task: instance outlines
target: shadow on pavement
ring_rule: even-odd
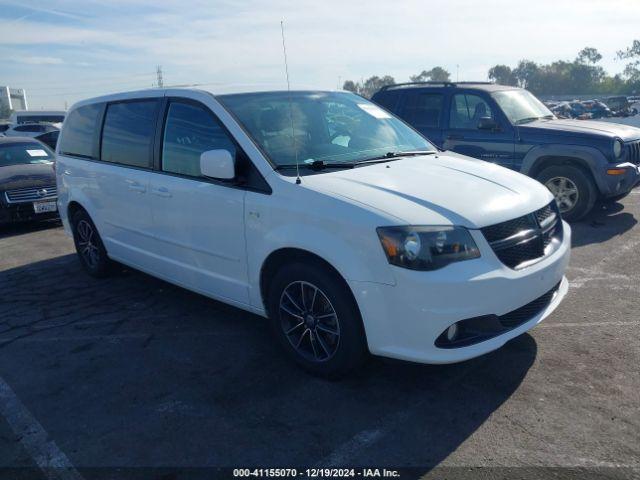
[[[452,453],[516,391],[535,360],[538,349],[532,336],[524,334],[491,354],[457,365],[426,366],[374,358],[360,372],[342,381],[330,382],[309,376],[285,359],[270,336],[267,324],[260,318],[129,269],[102,281],[87,277],[72,254],[1,272],[0,284],[3,300],[0,315],[0,374],[80,471],[98,468],[106,477],[118,467],[164,467],[169,474],[186,467],[360,465],[435,467]]]
[[[53,220],[35,222],[23,222],[8,224],[0,224],[0,239],[21,235],[43,230],[60,227],[62,224],[58,218]]]
[[[624,210],[624,206],[620,203],[600,203],[595,206],[593,211],[584,219],[571,225],[573,233],[572,240],[572,247],[579,247],[591,244],[605,242],[612,238],[623,234],[635,226],[638,222],[632,213]]]

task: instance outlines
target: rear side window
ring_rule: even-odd
[[[416,92],[408,92],[403,105],[398,115],[411,125],[418,129],[425,128],[436,128],[440,127],[440,121],[444,98],[442,94],[438,93]]]
[[[107,108],[102,135],[101,160],[108,162],[138,167],[149,167],[151,163],[152,145],[156,122],[156,118],[159,102],[155,99],[149,100],[132,101],[110,104]]]
[[[225,149],[235,155],[235,144],[210,111],[203,107],[191,104],[176,102],[172,102],[169,107],[164,134],[162,152],[162,171],[197,177],[201,176],[200,165],[200,156],[202,152],[215,149]]]
[[[63,136],[60,148],[60,153],[64,154],[77,156],[85,158],[94,158],[94,150],[93,150],[95,134],[98,128],[98,122],[102,106],[101,104],[92,104],[77,108],[70,113],[66,119],[63,126]]]

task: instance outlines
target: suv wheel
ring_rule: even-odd
[[[291,358],[308,371],[314,374],[326,377],[336,377],[344,374],[362,364],[367,354],[366,340],[359,311],[344,281],[322,265],[311,262],[287,265],[281,268],[274,277],[268,292],[268,308],[272,328],[280,344]]]
[[[75,247],[81,263],[85,271],[90,275],[97,278],[105,277],[109,274],[112,265],[96,228],[86,211],[82,210],[77,210],[73,215],[71,220]]]
[[[593,182],[586,173],[579,168],[568,165],[561,166],[552,166],[545,169],[537,176],[537,180],[544,184],[551,192],[554,196],[558,204],[561,213],[564,219],[568,221],[578,221],[591,211],[595,203],[597,195],[596,188]]]

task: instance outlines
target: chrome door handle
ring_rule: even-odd
[[[172,196],[170,192],[167,188],[163,187],[158,187],[156,188],[152,188],[151,192],[156,195],[167,198]]]
[[[147,188],[143,185],[135,181],[127,181],[129,190],[135,191],[141,193],[145,193]]]

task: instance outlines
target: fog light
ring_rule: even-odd
[[[457,336],[459,328],[458,327],[457,323],[456,323],[452,325],[447,329],[446,336],[448,341],[454,341]]]

